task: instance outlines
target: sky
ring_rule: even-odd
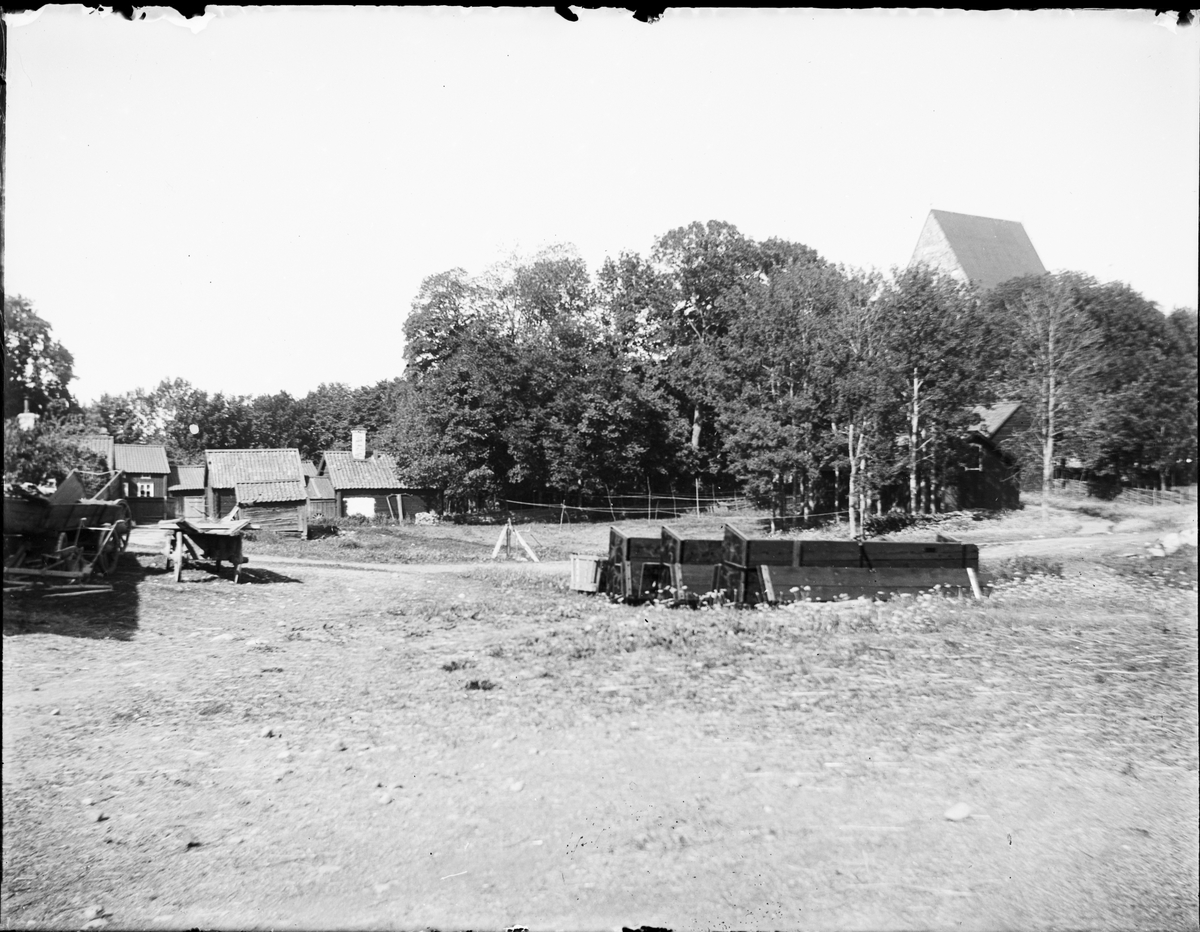
[[[777,237],[804,243],[831,261],[879,271],[907,264],[930,208],[1021,221],[1046,266],[1125,282],[1164,309],[1197,306],[1200,182],[1200,30],[1145,11],[1000,11],[668,10],[657,23],[639,23],[625,10],[579,10],[575,24],[546,9],[212,7],[195,21],[152,7],[143,21],[65,6],[8,16],[5,290],[29,298],[76,360],[73,393],[85,401],[179,377],[211,392],[304,394],[326,381],[362,385],[401,375],[404,318],[424,277],[458,266],[477,274],[493,263],[559,243],[573,244],[592,270],[624,250],[649,254],[656,237],[691,221],[726,220],[754,239]]]

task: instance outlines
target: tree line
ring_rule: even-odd
[[[70,355],[30,322],[28,301],[14,299],[23,327],[10,326],[10,300],[5,304],[6,418],[17,412],[23,397],[108,429],[118,442],[163,441],[176,462],[197,462],[205,447],[298,447],[305,456],[348,447],[351,427],[367,427],[373,448],[396,453],[406,484],[438,491],[452,511],[492,507],[505,500],[582,504],[623,492],[736,485],[757,504],[809,513],[830,507],[853,514],[893,507],[912,513],[939,510],[943,491],[971,460],[972,407],[1007,399],[1025,404],[1031,426],[1020,439],[1022,461],[1048,481],[1064,458],[1077,459],[1095,481],[1170,484],[1180,464],[1196,458],[1197,313],[1183,308],[1166,315],[1130,287],[1069,272],[1014,280],[985,293],[927,268],[906,269],[885,275],[830,264],[808,246],[777,239],[754,241],[726,222],[682,226],[659,237],[648,256],[623,251],[593,274],[571,246],[560,246],[471,275],[455,268],[425,278],[405,319],[404,374],[363,388],[324,383],[304,397],[212,395],[178,378],[74,408],[69,398]],[[10,329],[37,333],[10,341]]]

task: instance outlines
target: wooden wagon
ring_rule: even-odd
[[[165,547],[168,571],[173,569],[176,582],[180,582],[184,567],[203,561],[213,563],[218,571],[222,562],[227,562],[233,567],[235,584],[240,581],[241,566],[249,561],[242,553],[243,532],[252,525],[248,519],[229,522],[200,522],[182,518],[158,522],[158,526],[168,532]]]
[[[100,474],[109,477],[95,494],[87,495],[83,474],[73,471],[49,497],[14,484],[5,491],[3,507],[4,557],[3,581],[5,590],[56,587],[83,587],[93,577],[109,575],[116,569],[120,556],[127,547],[132,521],[131,511],[124,499],[114,497],[119,489],[120,473]]]

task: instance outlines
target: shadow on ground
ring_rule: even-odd
[[[142,564],[149,560],[136,554],[126,553],[120,557],[116,571],[108,577],[98,581],[112,584],[112,591],[66,592],[55,595],[53,588],[40,592],[4,592],[3,633],[5,637],[26,634],[54,634],[69,637],[100,639],[131,640],[138,628],[139,586],[147,576],[163,572]]]

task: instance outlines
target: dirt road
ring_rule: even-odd
[[[673,928],[1196,928],[1195,600],[1192,591],[1095,574],[1003,589],[985,603],[812,607],[794,612],[679,612],[622,606],[562,590],[566,564],[353,569],[260,559],[244,585],[194,569],[177,585],[139,541],[110,596],[4,606],[4,928],[329,928],[606,929],[646,925]],[[956,802],[971,809],[964,821],[944,818]]]

